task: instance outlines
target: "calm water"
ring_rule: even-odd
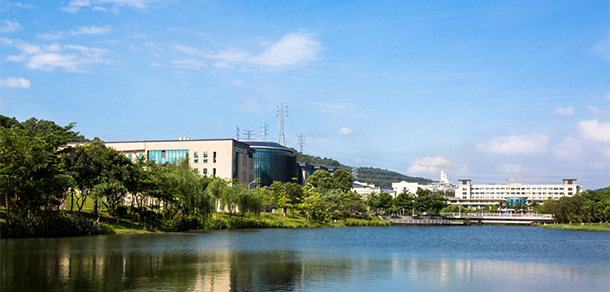
[[[118,235],[63,238],[1,240],[1,291],[216,291],[239,290],[274,291],[372,291],[427,291],[431,290],[454,291],[610,291],[610,233],[577,231],[567,231],[521,227],[354,227],[350,228],[239,230],[213,231],[195,234]]]

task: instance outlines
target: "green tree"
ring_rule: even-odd
[[[313,174],[309,176],[307,180],[307,184],[309,184],[316,188],[322,189],[325,190],[331,189],[334,187],[334,183],[333,178],[329,172],[325,170],[319,169],[321,170],[316,170]]]
[[[332,174],[333,186],[334,189],[338,189],[343,192],[348,192],[352,187],[354,180],[353,176],[348,172],[347,171],[342,169],[338,169]]]

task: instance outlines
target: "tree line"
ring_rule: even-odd
[[[590,225],[595,222],[607,225],[610,220],[610,188],[596,190],[588,190],[570,197],[563,197],[558,200],[554,200],[550,198],[541,205],[536,208],[537,212],[542,213],[553,214],[556,222],[572,224],[573,222],[586,223]]]

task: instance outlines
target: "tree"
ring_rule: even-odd
[[[321,170],[316,170],[313,174],[309,176],[307,180],[307,184],[309,184],[316,188],[319,188],[325,190],[334,188],[333,187],[334,183],[333,178],[329,172],[325,170],[319,169]]]
[[[412,211],[415,205],[414,201],[417,199],[416,196],[405,189],[394,199],[394,205],[400,210],[404,210],[405,213],[412,213],[406,211]]]
[[[65,174],[61,156],[65,154],[65,145],[75,134],[69,130],[74,126],[61,127],[54,124],[52,133],[43,133],[39,135],[33,135],[27,130],[15,126],[10,128],[0,127],[0,191],[10,214],[10,208],[13,204],[22,215],[40,210],[40,206],[58,206],[64,200],[73,182],[71,178]]]
[[[346,192],[352,189],[352,187],[354,179],[352,175],[348,172],[347,171],[342,169],[338,169],[332,174],[333,186],[334,189],[338,189],[342,191],[342,192]]]

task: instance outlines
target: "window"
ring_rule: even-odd
[[[208,152],[204,152],[203,155],[203,163],[208,163]]]
[[[467,181],[462,181],[463,186],[464,185],[467,185]]]
[[[194,163],[198,163],[198,152],[194,152]]]
[[[466,191],[467,189],[468,188],[463,188],[463,191]]]
[[[207,177],[207,168],[204,168],[203,171],[203,176],[206,177]]]
[[[213,152],[213,163],[216,163],[217,161],[217,153],[215,152]]]
[[[163,150],[161,152],[161,158],[164,159],[166,158],[166,152],[167,151]]]
[[[574,183],[573,182],[572,180],[568,180],[568,184],[570,185]]]
[[[132,154],[131,153],[129,154],[128,155],[129,160],[132,160]]]
[[[143,154],[141,152],[139,155],[140,160],[142,158]]]
[[[213,172],[212,177],[216,177],[216,168],[213,168]]]

